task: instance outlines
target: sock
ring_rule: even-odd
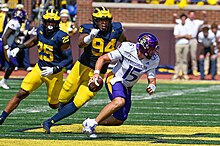
[[[54,115],[51,119],[52,123],[58,122],[59,121],[63,119],[76,112],[78,109],[73,102],[71,102],[65,105],[64,106],[63,108],[59,110],[57,114]]]
[[[0,117],[5,120],[9,114],[7,112],[3,111]]]

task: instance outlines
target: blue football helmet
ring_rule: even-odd
[[[59,30],[60,17],[58,11],[57,11],[54,9],[49,9],[42,15],[43,27],[46,34],[46,35],[50,36],[49,35],[51,36],[52,35]],[[49,24],[52,23],[56,26],[51,25]]]
[[[109,9],[108,9],[103,6],[101,7],[99,7],[95,8],[94,12],[92,14],[93,24],[94,28],[99,29],[102,31],[108,31],[110,29],[112,20],[112,16]],[[103,29],[99,27],[98,22],[100,20],[109,20],[109,24],[104,24],[108,26],[106,29]]]
[[[158,54],[159,45],[157,37],[150,33],[147,32],[140,34],[138,37],[136,45],[138,50],[148,58],[150,59],[154,54],[150,54],[150,49],[154,49],[156,54],[157,52]]]

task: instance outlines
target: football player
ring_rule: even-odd
[[[11,88],[7,85],[7,81],[10,76],[17,65],[17,60],[15,56],[12,56],[10,52],[11,52],[12,48],[16,47],[17,46],[13,46],[15,38],[19,35],[20,31],[21,25],[26,19],[27,14],[26,13],[24,10],[19,9],[15,9],[12,14],[13,18],[8,22],[5,28],[4,32],[2,36],[2,43],[0,47],[0,57],[2,61],[2,66],[4,66],[5,60],[8,64],[8,66],[7,68],[4,76],[1,80],[0,83],[0,87],[2,87],[4,89],[9,89]]]
[[[117,41],[121,42],[127,40],[123,32],[123,28],[121,22],[112,22],[112,16],[110,12],[107,8],[103,7],[97,7],[92,14],[92,18],[93,22],[92,24],[83,24],[80,28],[79,32],[81,33],[79,37],[79,47],[84,49],[83,53],[73,67],[65,82],[59,95],[60,109],[57,114],[47,120],[43,122],[43,128],[45,131],[45,133],[50,133],[50,127],[55,123],[74,113],[97,94],[97,92],[91,92],[88,87],[89,80],[93,75],[95,67],[95,64],[98,58],[102,55],[115,50],[115,48]],[[106,73],[108,65],[106,63],[100,71],[102,77]]]
[[[95,129],[97,125],[109,125],[113,126],[122,125],[127,118],[131,107],[131,89],[143,74],[147,74],[148,80],[148,86],[145,91],[150,94],[150,95],[154,93],[156,89],[156,77],[155,70],[159,63],[160,57],[159,59],[158,51],[159,47],[158,40],[153,34],[149,33],[143,33],[139,35],[136,44],[128,42],[124,42],[117,50],[111,52],[100,57],[96,63],[94,74],[91,80],[100,77],[100,73],[102,66],[106,63],[113,62],[117,61],[116,65],[113,69],[108,75],[106,81],[106,88],[108,92],[109,98],[112,101],[106,105],[95,119],[86,119],[83,123],[83,130],[89,137],[94,138],[98,136],[95,133]]]
[[[20,89],[16,95],[12,97],[5,109],[2,113],[0,117],[0,124],[2,124],[6,118],[19,104],[25,98],[44,83],[45,83],[47,87],[48,99],[49,106],[53,109],[58,108],[58,96],[63,84],[63,74],[62,67],[66,65],[68,59],[63,54],[63,50],[69,49],[69,35],[59,29],[60,16],[59,16],[58,12],[53,9],[48,9],[42,16],[43,24],[37,28],[37,35],[30,39],[19,47],[12,50],[14,52],[11,54],[16,54],[20,49],[33,47],[34,45],[38,44],[38,63],[36,64],[31,72],[27,74],[22,83]]]

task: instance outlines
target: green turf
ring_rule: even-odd
[[[220,89],[220,85],[210,84],[172,84],[158,83],[156,93],[152,96],[147,95],[145,92],[146,84],[138,83],[133,89],[132,100],[132,107],[128,118],[124,124],[127,125],[143,125],[176,126],[180,126],[211,127],[215,128],[220,126],[220,97],[219,93]],[[0,138],[10,138],[33,139],[50,139],[54,140],[58,139],[63,140],[78,140],[87,139],[82,133],[76,132],[58,132],[47,135],[37,132],[22,132],[26,129],[31,129],[40,127],[42,122],[53,115],[56,111],[49,108],[47,101],[46,91],[46,87],[44,84],[26,99],[22,101],[18,108],[10,115],[2,126],[0,126]],[[97,140],[113,140],[136,141],[154,141],[154,143],[181,144],[209,144],[218,145],[220,144],[220,140],[204,140],[186,139],[189,138],[201,137],[220,138],[220,131],[217,133],[201,133],[194,135],[179,135],[171,134],[173,135],[161,134],[104,134],[104,136]],[[57,125],[67,125],[75,123],[81,124],[87,117],[94,118],[105,104],[109,101],[105,89],[103,88],[94,99],[89,102],[76,113],[65,119],[57,123]],[[20,86],[21,80],[10,80],[9,83],[12,88],[11,90],[6,90],[0,89],[0,110],[3,110],[10,99],[18,90]],[[183,137],[183,139],[172,139],[174,137]]]

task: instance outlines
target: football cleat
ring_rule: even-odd
[[[43,127],[44,133],[49,134],[50,134],[50,129],[53,124],[53,122],[52,124],[53,120],[49,119],[45,121],[44,121],[42,125]]]
[[[0,87],[2,87],[2,88],[7,90],[11,88],[6,84],[6,83],[1,80],[0,83]]]
[[[88,118],[82,123],[83,127],[83,133],[84,133],[90,138],[97,138],[96,132],[95,129],[98,124],[95,120],[96,119],[92,119]]]

